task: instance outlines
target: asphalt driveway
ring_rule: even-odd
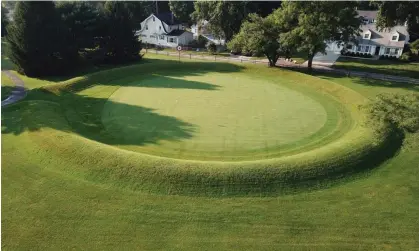
[[[339,57],[341,55],[336,52],[330,51],[326,51],[327,54],[325,54],[317,53],[313,59],[313,65],[332,66],[336,61]],[[308,61],[307,61],[302,64],[307,65]]]

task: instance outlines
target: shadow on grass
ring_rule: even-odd
[[[33,100],[29,102],[23,102],[12,106],[2,112],[2,134],[13,134],[18,135],[27,131],[38,131],[45,128],[51,128],[62,131],[75,133],[87,138],[107,144],[114,145],[137,145],[154,144],[161,140],[177,141],[184,139],[191,138],[196,129],[196,126],[171,116],[160,115],[149,108],[110,101],[105,99],[99,98],[85,97],[80,95],[68,93],[62,97],[64,102],[58,105],[38,100]],[[110,117],[107,130],[101,122],[100,112],[95,109],[103,106],[106,101],[114,110],[122,112]],[[116,121],[120,119],[123,123]],[[66,104],[70,99],[71,103]],[[84,105],[86,109],[81,108]]]
[[[31,90],[28,92],[26,100],[32,101],[20,103],[4,109],[2,116],[2,134],[20,134],[26,131],[35,131],[44,128],[52,128],[58,130],[73,132],[87,138],[111,145],[115,144],[122,145],[141,145],[158,143],[159,140],[177,141],[183,139],[191,138],[197,127],[174,117],[161,115],[149,108],[115,102],[106,98],[100,98],[82,95],[78,92],[98,84],[105,86],[132,86],[140,88],[175,88],[213,91],[219,89],[218,85],[175,78],[174,77],[201,75],[207,72],[231,72],[240,71],[242,67],[235,65],[220,63],[202,63],[182,62],[178,64],[168,60],[147,60],[146,64],[111,69],[102,73],[89,75],[76,82],[64,83]],[[102,114],[105,104],[112,107],[112,111],[118,111],[118,114],[112,114],[110,123],[111,127],[107,131],[102,122]],[[124,124],[112,123],[118,119],[123,120]],[[111,134],[117,132],[118,138]]]
[[[293,183],[288,186],[291,188],[286,194],[304,192],[308,190],[306,189],[315,190],[329,188],[354,181],[358,179],[367,177],[375,172],[379,166],[385,163],[398,155],[405,140],[405,134],[400,130],[396,130],[389,134],[385,140],[385,143],[378,148],[371,152],[363,158],[357,159],[357,161],[350,164],[349,167],[337,171],[333,170],[332,172],[323,174],[322,176],[318,176],[313,179],[309,179]]]
[[[369,78],[351,77],[346,76],[346,75],[329,72],[323,72],[313,71],[311,72],[305,69],[297,69],[294,71],[296,71],[318,77],[324,79],[333,81],[334,78],[350,78],[354,83],[367,86],[385,87],[392,88],[401,88],[412,91],[419,92],[419,85],[412,84],[410,83],[394,82],[382,80],[373,79]]]
[[[412,63],[399,61],[379,60],[367,60],[361,59],[343,58],[339,58],[336,64],[331,68],[363,72],[368,72],[380,74],[391,75],[403,76],[404,77],[419,78],[419,63]]]
[[[12,92],[15,87],[13,86],[2,86],[1,89],[1,99],[2,101],[8,98],[10,96]]]

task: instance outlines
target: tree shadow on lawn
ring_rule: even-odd
[[[400,61],[380,60],[375,60],[348,58],[339,58],[338,63],[332,66],[332,68],[337,69],[349,70],[350,71],[368,72],[387,75],[395,75],[399,76],[415,78],[419,78],[419,63],[404,62]],[[409,68],[413,68],[418,67],[418,70],[414,70]],[[347,64],[339,64],[339,62],[343,62]],[[350,63],[356,63],[354,65]],[[363,63],[366,66],[362,66]],[[360,64],[362,65],[355,65]]]
[[[109,71],[111,73],[103,75],[108,75],[109,80],[127,77],[127,75],[119,75],[111,76],[109,75],[119,71],[123,71],[128,68],[135,68],[141,71],[141,67],[143,66],[150,69],[149,73],[157,72],[162,70],[162,66],[167,71],[175,71],[171,73],[175,75],[177,71],[185,71],[186,67],[190,69],[188,75],[202,74],[204,72],[238,72],[245,68],[239,65],[217,62],[185,62],[183,61],[179,62],[175,60],[157,59],[142,58],[141,60],[127,64],[111,65],[112,64],[94,65],[88,65],[82,66],[70,73],[59,76],[53,76],[39,77],[38,79],[57,83],[69,80],[73,78],[83,76],[87,78],[95,78],[94,73]],[[135,69],[129,72],[135,75]],[[14,67],[13,64],[9,63]]]
[[[207,83],[173,78],[177,77],[201,75],[207,72],[232,72],[242,70],[240,66],[220,63],[182,63],[181,71],[172,66],[173,61],[158,62],[159,66],[167,62],[169,71],[162,76],[157,65],[150,64],[151,68],[147,70],[147,75],[136,72],[143,67],[136,66],[126,70],[120,68],[111,70],[97,76],[88,76],[79,82],[67,85],[53,85],[28,91],[26,100],[32,102],[21,102],[4,109],[2,116],[2,133],[18,135],[26,131],[35,131],[45,128],[51,128],[62,131],[73,132],[87,138],[108,144],[131,145],[156,144],[161,140],[178,141],[182,139],[192,138],[197,126],[170,116],[161,115],[149,108],[116,102],[111,100],[83,95],[77,92],[87,89],[96,84],[114,86],[132,86],[140,88],[164,88],[175,88],[214,91],[220,86]],[[110,119],[123,119],[124,124],[112,123],[107,123],[110,127],[108,131],[102,123],[102,113],[105,103],[112,107],[112,111],[119,111]],[[139,79],[143,78],[144,82]]]
[[[69,93],[62,97],[66,100],[59,105],[49,102],[38,100],[32,100],[29,102],[24,102],[13,105],[4,110],[2,114],[2,134],[11,134],[18,135],[28,131],[32,132],[47,128],[50,128],[66,132],[76,133],[86,138],[111,145],[137,145],[156,144],[161,140],[177,141],[193,137],[193,134],[196,130],[196,126],[171,116],[167,116],[156,113],[153,109],[111,101],[101,98],[95,98]],[[108,129],[102,124],[101,111],[95,109],[103,106],[105,102],[115,110],[124,114],[115,114],[107,122]],[[82,109],[84,105],[86,109]],[[121,120],[120,124],[117,120]]]
[[[77,92],[89,88],[95,85],[124,86],[128,86],[133,85],[137,86],[140,82],[139,81],[152,77],[161,76],[170,77],[200,76],[208,72],[217,73],[229,73],[242,71],[245,67],[226,63],[200,62],[178,62],[171,60],[163,60],[147,59],[147,61],[142,64],[135,64],[125,67],[119,67],[100,72],[87,75],[81,77],[82,79],[74,83],[70,83],[64,91]],[[200,85],[174,80],[172,77],[169,82],[147,82],[152,87],[177,88],[206,89],[217,89],[219,86],[212,84],[200,82]],[[64,88],[57,86],[61,92]],[[61,82],[61,84],[65,84],[68,82]]]
[[[10,96],[12,92],[15,88],[14,86],[1,86],[1,101],[5,100],[6,99]]]
[[[333,81],[334,78],[350,78],[350,80],[357,84],[368,86],[384,87],[393,88],[401,88],[417,92],[419,91],[419,85],[412,84],[408,83],[396,82],[367,78],[353,77],[349,77],[342,74],[331,73],[319,72],[314,72],[310,73],[306,71],[300,71],[303,73],[309,74],[320,78],[328,80]]]

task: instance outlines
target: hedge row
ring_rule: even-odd
[[[366,53],[359,52],[355,52],[343,51],[342,49],[341,54],[341,55],[348,56],[357,57],[372,58],[373,56],[373,55]]]

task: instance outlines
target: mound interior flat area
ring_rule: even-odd
[[[304,139],[320,130],[328,120],[328,114],[322,105],[305,94],[290,89],[279,84],[251,78],[243,74],[234,74],[206,73],[206,74],[181,77],[154,75],[127,84],[116,91],[105,105],[102,115],[102,120],[107,130],[115,137],[126,141],[118,146],[130,150],[177,158],[191,158],[200,159],[201,155],[209,156],[214,160],[247,154],[251,152],[263,152],[268,153],[272,149],[281,150],[281,146],[285,146]]]

